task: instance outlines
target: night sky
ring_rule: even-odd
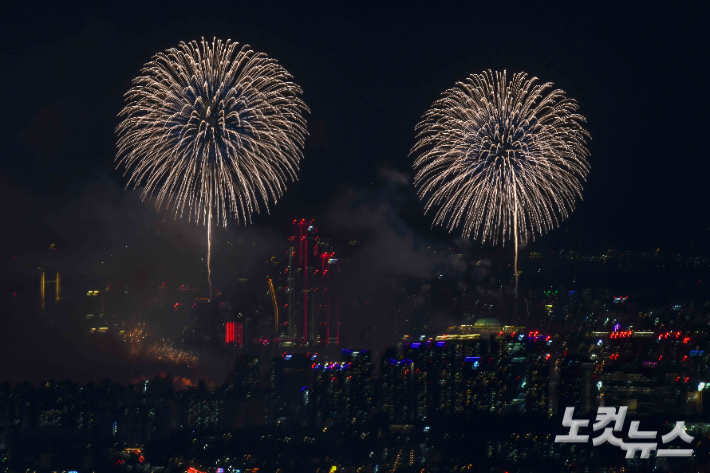
[[[587,248],[686,249],[691,242],[707,242],[705,147],[707,99],[703,74],[706,58],[708,5],[629,9],[569,6],[495,6],[471,1],[467,7],[432,2],[424,6],[389,6],[350,2],[303,5],[263,2],[228,2],[208,8],[172,3],[164,8],[120,7],[83,9],[53,3],[4,5],[3,27],[7,39],[2,51],[5,121],[2,154],[3,222],[11,231],[11,246],[45,244],[37,233],[45,233],[50,217],[78,200],[93,184],[106,179],[120,187],[126,182],[114,169],[116,117],[132,78],[153,54],[186,40],[215,36],[245,42],[279,60],[295,77],[312,112],[309,118],[309,139],[299,183],[291,188],[269,218],[259,218],[257,224],[278,227],[293,216],[320,217],[335,197],[349,187],[368,189],[374,186],[383,165],[410,175],[414,124],[441,92],[469,74],[489,69],[523,70],[554,83],[579,101],[591,133],[592,171],[584,194],[585,200],[564,227],[572,236],[563,245]],[[413,210],[406,219],[415,229],[427,231],[430,221]],[[85,244],[68,235],[70,244]]]
[[[414,126],[439,94],[470,74],[489,69],[521,70],[553,83],[578,101],[591,133],[591,169],[583,200],[569,220],[537,244],[546,249],[565,248],[596,254],[609,248],[707,254],[710,236],[707,205],[707,85],[708,3],[692,2],[659,8],[649,2],[633,9],[603,6],[595,2],[515,6],[507,2],[409,3],[318,2],[308,4],[236,1],[219,3],[170,3],[163,7],[114,3],[83,8],[55,2],[3,4],[0,14],[5,39],[1,54],[4,118],[0,180],[3,252],[20,255],[46,249],[51,242],[70,249],[74,264],[90,272],[99,258],[125,246],[161,244],[154,237],[158,216],[150,203],[141,203],[137,191],[123,191],[126,180],[115,168],[115,129],[125,93],[142,65],[155,53],[193,39],[218,37],[246,43],[280,61],[304,90],[310,134],[299,179],[269,214],[259,215],[249,230],[231,223],[218,237],[283,241],[294,218],[315,218],[323,233],[364,235],[370,260],[394,272],[418,274],[430,261],[417,262],[418,248],[432,241],[446,245],[456,237],[440,229],[432,231],[412,188],[410,148],[414,142]],[[203,229],[184,221],[165,223],[162,231],[172,233],[163,252],[155,252],[149,265],[187,271],[175,261],[201,258],[204,250]],[[358,269],[365,278],[366,263]]]

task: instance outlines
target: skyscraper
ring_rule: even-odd
[[[414,376],[413,361],[409,359],[401,359],[396,347],[388,347],[381,353],[380,372],[381,387],[380,392],[380,404],[389,421],[395,424],[410,424],[413,418],[414,410],[415,391],[413,386]]]
[[[289,338],[299,338],[311,345],[339,344],[339,308],[338,277],[340,270],[340,264],[331,245],[319,239],[317,228],[312,220],[301,219],[293,221],[294,231],[289,240],[287,267],[284,272],[281,286],[285,292],[286,304],[282,306],[285,310],[287,321],[287,334]],[[280,297],[276,296],[277,304]]]

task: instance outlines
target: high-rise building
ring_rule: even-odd
[[[235,364],[233,385],[235,394],[240,400],[238,408],[238,422],[253,425],[262,425],[268,422],[268,398],[267,393],[269,392],[268,365],[261,363],[259,358],[245,353],[237,359]]]
[[[481,404],[487,408],[490,404],[490,391],[486,397],[480,391],[482,386],[491,387],[492,383],[487,380],[488,367],[492,364],[493,356],[487,356],[488,344],[481,339],[479,334],[467,334],[445,339],[408,343],[404,348],[404,358],[412,361],[414,392],[415,417],[421,420],[434,413],[449,415],[455,414],[462,415],[473,409],[475,405]]]
[[[596,387],[597,377],[594,373],[595,369],[595,365],[587,356],[571,353],[556,361],[557,369],[557,374],[559,379],[556,392],[557,402],[556,410],[563,412],[566,407],[575,407],[575,412],[584,415],[592,411],[596,406],[596,401],[594,393],[599,389]]]
[[[414,419],[424,419],[432,415],[457,416],[471,416],[478,412],[502,413],[519,412],[546,414],[550,410],[551,337],[534,332],[525,333],[524,327],[504,326],[494,319],[481,319],[474,325],[450,327],[445,334],[416,342],[408,340],[404,347],[403,360],[397,360],[384,353],[382,357],[391,358],[390,364],[399,368],[402,362],[408,360],[412,370],[413,403]],[[383,394],[400,390],[390,385],[394,383],[405,385],[410,381],[392,376],[392,368],[385,365],[384,359],[381,370]],[[385,411],[388,403],[385,396]]]
[[[688,332],[675,331],[661,332],[622,330],[616,326],[612,332],[590,332],[590,357],[596,361],[596,385],[590,389],[599,393],[599,405],[611,406],[616,405],[627,405],[629,412],[648,415],[662,412],[684,414],[688,404],[687,396],[698,384],[692,369],[693,361],[691,346],[696,336]]]
[[[372,367],[371,352],[367,350],[342,350],[342,362],[318,363],[313,367],[314,373],[314,397],[316,422],[325,424],[333,422],[351,425],[369,420],[374,406],[374,393],[372,381]]]
[[[342,349],[341,354],[341,362],[350,364],[351,368],[348,381],[354,394],[350,397],[349,402],[351,413],[350,422],[354,420],[363,421],[369,418],[374,402],[373,370],[372,359],[372,351],[363,349],[357,350]]]
[[[286,263],[286,267],[280,277],[278,289],[274,291],[274,300],[275,310],[282,306],[287,323],[286,334],[289,338],[302,340],[310,345],[326,345],[339,344],[339,294],[338,290],[340,263],[331,245],[319,239],[318,230],[313,220],[302,219],[293,221],[294,233],[289,239],[289,246]],[[278,293],[285,293],[285,297]]]
[[[272,359],[270,395],[274,421],[294,419],[302,422],[306,420],[306,414],[310,405],[310,391],[313,385],[313,369],[316,364],[317,354],[305,353],[285,353]]]
[[[380,376],[380,406],[390,422],[394,424],[408,424],[412,422],[414,414],[414,362],[409,359],[401,359],[396,347],[388,347],[381,353]]]

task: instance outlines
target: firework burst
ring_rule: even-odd
[[[272,58],[231,41],[214,40],[210,43],[203,39],[200,43],[194,41],[155,55],[143,68],[126,95],[127,104],[119,115],[123,120],[117,128],[118,142],[116,159],[130,176],[127,187],[145,185],[141,197],[146,198],[157,193],[156,206],[173,206],[176,219],[187,213],[189,219],[208,226],[208,276],[210,273],[212,218],[225,227],[230,214],[239,222],[250,223],[252,215],[278,201],[286,189],[286,183],[297,179],[297,173],[307,132],[304,114],[309,110],[300,98],[302,91],[291,79],[290,74]]]
[[[427,211],[435,210],[433,225],[442,225],[451,231],[462,224],[464,237],[471,237],[496,243],[512,239],[515,247],[515,277],[517,294],[517,245],[558,226],[574,209],[589,171],[587,142],[589,135],[584,126],[585,118],[577,113],[578,104],[550,83],[541,84],[522,73],[515,74],[509,82],[506,72],[489,72],[475,74],[444,93],[425,114],[416,128],[416,142],[412,150],[414,155],[415,185]]]

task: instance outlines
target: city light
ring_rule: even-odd
[[[671,3],[665,9],[619,5],[612,12],[582,4],[512,8],[499,2],[374,8],[358,3],[332,2],[325,8],[251,2],[225,2],[129,8],[98,2],[80,13],[59,3],[39,7],[15,1],[3,27],[9,39],[3,56],[7,139],[3,140],[4,244],[0,259],[4,369],[0,378],[0,472],[232,473],[625,472],[710,471],[710,269],[707,173],[702,166],[706,118],[702,76],[691,75],[703,65],[707,10]],[[229,26],[238,41],[215,38]]]
[[[226,324],[225,343],[227,344],[234,343],[235,341],[235,323],[233,322],[227,322]]]

